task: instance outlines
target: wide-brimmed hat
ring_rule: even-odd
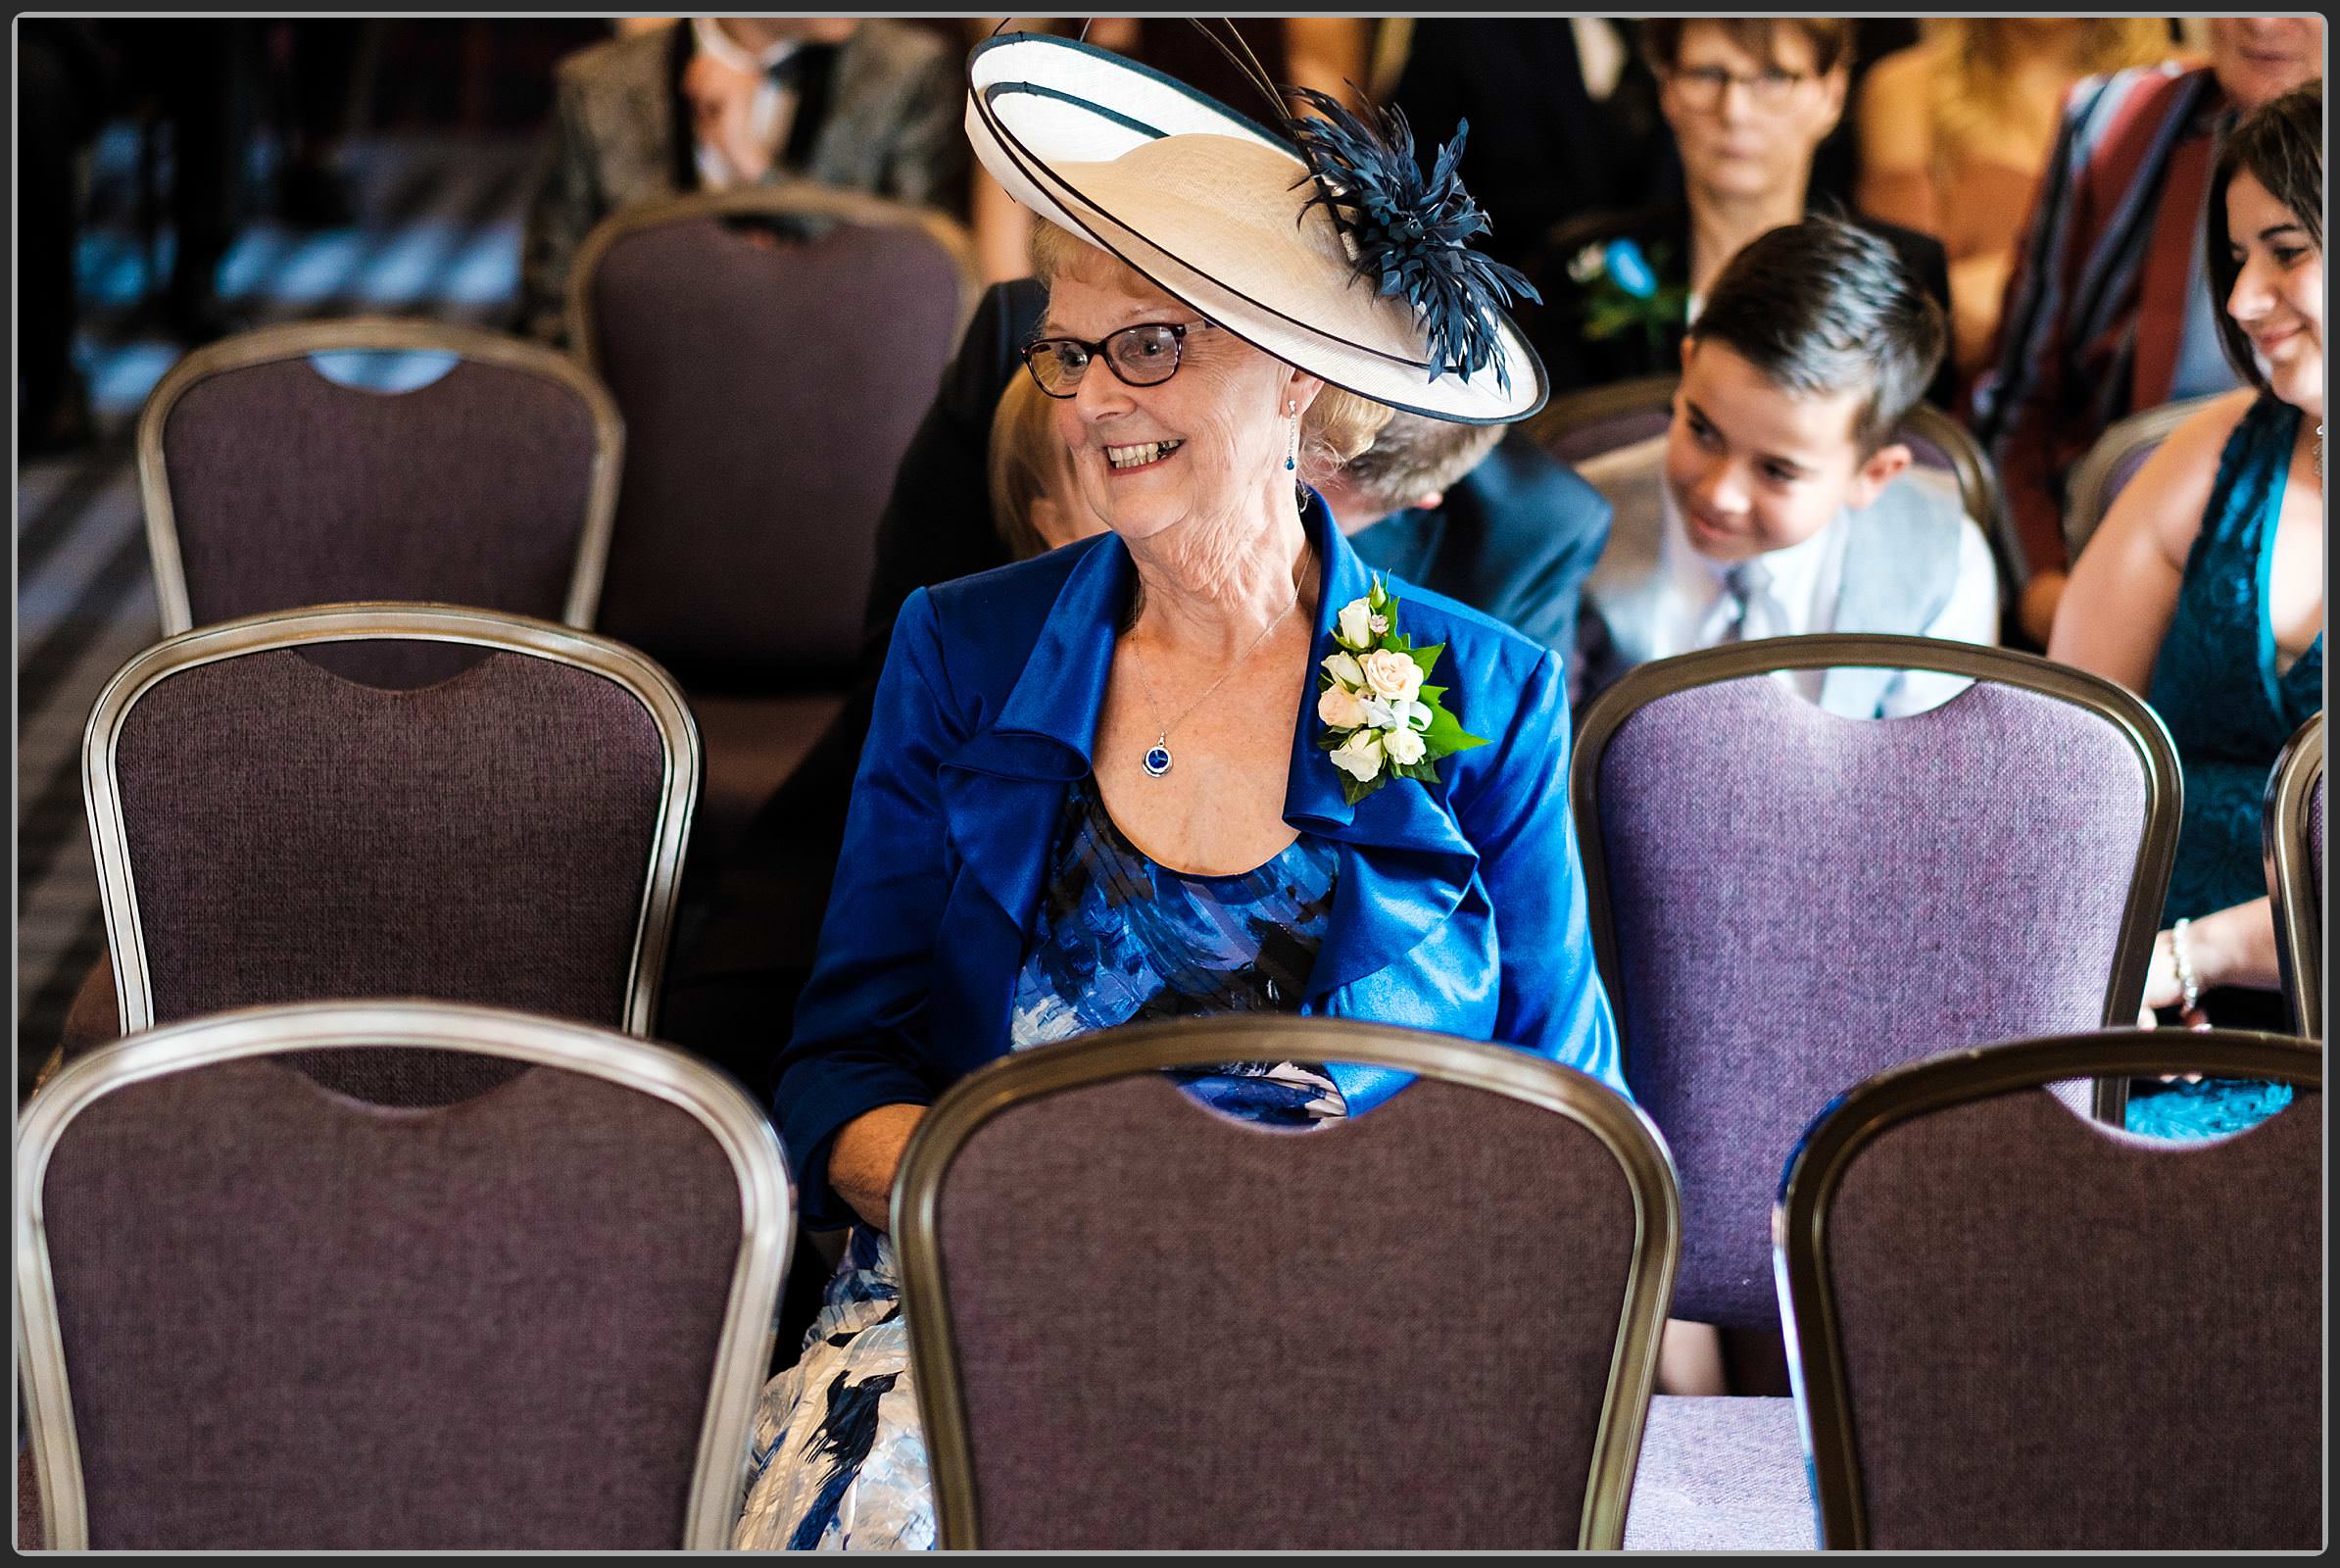
[[[966,129],[980,161],[1017,202],[1120,259],[1158,287],[1275,358],[1364,397],[1430,417],[1483,425],[1526,418],[1544,404],[1547,383],[1540,362],[1498,302],[1528,290],[1524,279],[1464,245],[1487,222],[1453,177],[1459,135],[1426,180],[1414,163],[1402,121],[1389,116],[1377,131],[1319,95],[1307,95],[1326,119],[1290,119],[1273,130],[1156,71],[1075,39],[1012,32],[980,43],[969,56]]]

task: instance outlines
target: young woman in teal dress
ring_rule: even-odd
[[[2230,357],[2253,385],[2211,404],[2179,425],[2125,489],[2076,565],[2055,623],[2050,655],[2143,692],[2169,726],[2184,770],[2184,809],[2178,853],[2144,1000],[2148,1009],[2177,1009],[2186,1020],[2287,1030],[2262,857],[2262,805],[2269,771],[2284,742],[2322,703],[2324,540],[2323,443],[2322,89],[2317,81],[2266,105],[2235,130],[2223,149],[2210,189],[2206,272],[2226,304],[2220,331]],[[2288,1090],[2252,1082],[2138,1084],[2128,1111],[2131,1130],[2175,1137],[2215,1136],[2250,1125],[2287,1102]]]

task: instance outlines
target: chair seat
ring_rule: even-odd
[[[1656,1396],[1651,1401],[1624,1533],[1625,1550],[1817,1550],[1816,1516],[1793,1399],[1785,1397]]]
[[[704,756],[704,793],[693,822],[691,858],[693,874],[703,874],[727,859],[757,810],[811,751],[825,729],[846,705],[844,695],[733,696],[699,694],[689,697],[700,729]]]

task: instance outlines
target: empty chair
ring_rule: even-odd
[[[608,392],[577,363],[542,347],[484,330],[411,319],[375,318],[274,325],[225,339],[186,356],[158,383],[141,413],[136,444],[149,542],[165,632],[314,604],[362,600],[441,601],[591,626],[600,593],[623,448],[622,425]]]
[[[1631,1104],[1589,1077],[1511,1049],[1355,1021],[1251,1015],[1132,1026],[999,1059],[951,1089],[924,1119],[904,1158],[892,1211],[943,1545],[954,1548],[1561,1548],[1617,1546],[1676,1245],[1674,1189],[1662,1145]],[[1421,1075],[1389,1102],[1350,1120],[1302,1132],[1242,1123],[1193,1101],[1159,1070],[1242,1058],[1374,1062]]]
[[[1816,1122],[1786,1174],[1780,1200],[1780,1257],[1825,1543],[1831,1549],[2054,1551],[2315,1550],[2323,1538],[2321,1048],[2311,1042],[2234,1031],[2129,1030],[1964,1051],[1886,1073],[1856,1088]],[[2133,1075],[2186,1073],[2284,1081],[2299,1092],[2287,1109],[2237,1136],[2192,1144],[2138,1137],[2076,1117],[2040,1087],[2113,1064]]]
[[[103,1550],[664,1549],[722,1547],[739,1507],[754,1402],[770,1354],[772,1313],[792,1231],[792,1197],[777,1141],[760,1111],[725,1077],[667,1048],[606,1030],[502,1010],[427,1003],[245,1008],[152,1031],[73,1062],[29,1102],[18,1124],[15,1196],[24,1396],[50,1545]],[[295,1059],[388,1053],[461,1055],[505,1067],[500,1088],[452,1106],[393,1109],[320,1089]]]
[[[2317,712],[2287,743],[2270,775],[2264,817],[2266,858],[2282,981],[2300,1034],[2321,1040],[2321,1017],[2325,784],[2323,713]]]
[[[84,783],[122,1031],[237,1005],[322,999],[414,996],[512,1006],[646,1034],[650,1028],[698,778],[698,742],[678,689],[658,667],[622,644],[549,623],[442,606],[354,605],[256,617],[168,638],[127,663],[99,697],[84,739]],[[417,689],[382,688],[338,671],[351,644],[370,659],[382,644],[418,644],[466,662],[461,670]]]
[[[1769,1213],[1779,1171],[1805,1123],[1837,1093],[1892,1064],[1949,1047],[2134,1021],[2176,840],[2179,773],[2167,734],[2143,703],[2110,683],[2028,655],[1927,639],[1843,634],[1762,640],[1654,661],[1628,673],[1585,711],[1571,777],[1597,957],[1620,1027],[1628,1085],[1666,1135],[1681,1180],[1685,1231],[1673,1316],[1748,1331],[1777,1329]],[[1945,705],[1905,718],[1858,720],[1828,713],[1773,678],[1775,670],[1854,667],[1934,669],[1975,681]],[[1689,1506],[1703,1486],[1743,1482],[1743,1462],[1691,1471],[1645,1456],[1633,1545],[1681,1545],[1706,1509]],[[1793,1439],[1782,1399],[1766,1416],[1744,1398],[1664,1401],[1651,1417],[1650,1444],[1681,1442],[1683,1464],[1717,1450],[1685,1423],[1766,1421],[1773,1450]],[[1799,1487],[1771,1496],[1770,1520],[1809,1527]],[[2098,1084],[2099,1112],[2118,1121],[2125,1077]]]
[[[2125,416],[2107,428],[2072,469],[2066,486],[2066,501],[2062,521],[2070,559],[2075,562],[2121,492],[2176,426],[2207,404],[2215,395],[2159,405]]]
[[[977,289],[970,241],[950,219],[869,196],[800,183],[691,195],[628,209],[603,221],[583,244],[569,281],[569,339],[607,381],[626,418],[629,437],[601,626],[664,662],[685,683],[706,737],[709,767],[700,859],[716,859],[840,709],[860,648],[876,528],[897,465],[933,394]]]

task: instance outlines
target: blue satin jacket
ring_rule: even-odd
[[[957,1078],[1008,1051],[1010,1001],[1040,905],[1068,786],[1087,774],[1119,622],[1136,581],[1128,550],[1108,533],[1032,560],[910,594],[898,617],[854,788],[844,847],[815,962],[780,1063],[775,1111],[808,1224],[825,1229],[853,1217],[825,1180],[830,1139],[850,1120],[889,1102],[930,1103]],[[1415,646],[1446,645],[1436,676],[1463,728],[1490,742],[1440,761],[1438,785],[1393,779],[1353,807],[1344,803],[1338,771],[1318,745],[1313,684],[1294,727],[1284,818],[1294,828],[1341,845],[1335,902],[1299,1012],[1355,1017],[1513,1044],[1588,1072],[1625,1094],[1614,1022],[1592,959],[1585,896],[1567,792],[1569,722],[1558,656],[1448,598],[1389,580]],[[1368,572],[1313,497],[1303,519],[1322,564],[1313,662],[1329,656],[1339,608],[1368,591]],[[1370,1108],[1409,1081],[1386,1068],[1330,1064],[1353,1111]]]

